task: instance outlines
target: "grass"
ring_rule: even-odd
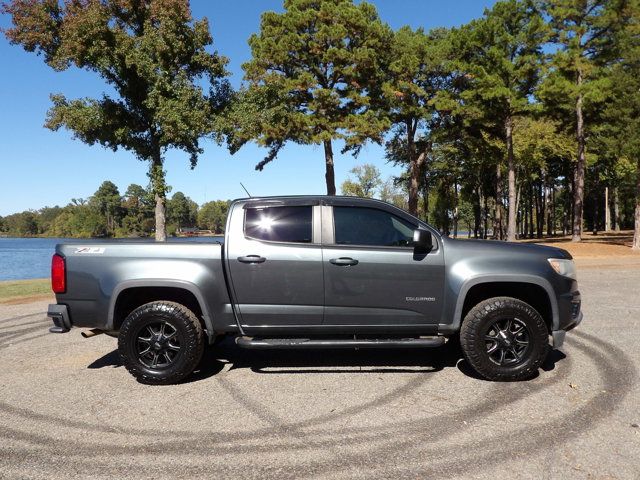
[[[30,280],[0,281],[0,303],[3,303],[24,298],[30,298],[48,295],[52,296],[51,285],[49,279],[34,279]]]

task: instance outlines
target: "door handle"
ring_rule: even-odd
[[[330,259],[330,263],[339,266],[354,266],[358,264],[358,260],[348,257],[342,257],[338,258]]]
[[[238,261],[242,263],[252,264],[257,263],[262,263],[266,261],[266,258],[258,255],[248,255],[246,256],[241,256],[237,258]]]

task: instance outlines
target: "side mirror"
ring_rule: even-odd
[[[431,232],[427,230],[421,229],[415,229],[413,237],[414,248],[417,253],[426,253],[430,252],[433,248],[433,241]]]

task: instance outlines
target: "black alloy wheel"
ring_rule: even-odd
[[[163,369],[168,367],[177,359],[181,352],[180,341],[178,334],[178,330],[172,325],[165,321],[159,321],[145,326],[137,333],[137,340],[138,358],[140,362],[149,368]]]
[[[483,301],[472,308],[465,317],[460,330],[460,343],[465,359],[480,376],[488,380],[505,381],[525,380],[535,375],[549,351],[549,330],[542,316],[530,305],[521,300],[510,297],[495,297]]]
[[[518,364],[525,359],[530,343],[530,333],[525,323],[517,318],[507,318],[505,319],[499,319],[489,326],[488,330],[484,337],[486,342],[487,353],[493,362],[501,366]]]
[[[200,321],[192,311],[178,303],[166,301],[157,301],[145,304],[132,311],[124,321],[120,329],[118,340],[118,347],[121,359],[125,367],[139,382],[147,384],[164,385],[178,383],[192,373],[203,356],[205,335]]]

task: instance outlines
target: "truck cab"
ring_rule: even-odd
[[[428,226],[403,211],[383,202],[345,197],[319,198],[242,200],[234,204],[228,220],[225,256],[233,303],[236,307],[240,326],[246,335],[262,335],[302,333],[350,334],[398,332],[416,334],[435,334],[443,312],[444,270],[442,244],[437,233]],[[426,231],[431,241],[428,249],[416,252],[414,241],[415,230]]]

